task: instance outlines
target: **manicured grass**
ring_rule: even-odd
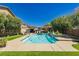
[[[24,35],[15,35],[11,36],[4,37],[4,39],[6,39],[8,41],[18,38]]]
[[[79,50],[79,44],[73,44],[72,46],[78,50]]]
[[[45,51],[13,51],[15,52],[11,51],[3,51],[5,52],[0,52],[0,56],[79,56],[79,52],[57,52]]]

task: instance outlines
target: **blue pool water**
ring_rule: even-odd
[[[54,43],[58,40],[53,36],[49,35],[45,33],[41,33],[43,34],[35,34],[31,35],[23,40],[23,42],[28,43]]]

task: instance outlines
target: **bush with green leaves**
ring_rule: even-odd
[[[6,15],[0,14],[0,35],[3,35],[1,34],[6,35],[16,34],[20,33],[20,29],[22,29],[20,27],[22,22],[21,21],[19,18],[10,16],[11,15]]]
[[[55,19],[51,22],[50,23],[52,27],[55,32],[58,31],[62,33],[64,33],[68,30],[70,30],[76,27],[79,27],[79,14],[77,13],[78,14],[74,13],[73,14],[65,16],[62,16]]]
[[[7,40],[2,38],[0,40],[0,47],[5,47],[7,42]]]

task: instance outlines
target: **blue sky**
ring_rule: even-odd
[[[64,15],[66,15],[73,12],[75,8],[79,6],[79,4],[75,3],[77,4],[71,3],[73,4],[69,4],[65,3],[66,4],[60,3],[22,3],[24,4],[20,3],[14,3],[6,4],[8,3],[4,4],[1,4],[0,2],[0,5],[3,5],[9,7],[14,14],[22,19],[23,22],[29,25],[36,26],[42,26],[48,23],[49,22],[50,22],[56,18],[57,17]]]

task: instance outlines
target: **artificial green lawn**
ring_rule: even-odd
[[[73,44],[72,46],[78,50],[79,50],[79,44]]]
[[[5,52],[0,52],[0,56],[79,56],[79,52],[57,52],[45,51],[3,51]]]
[[[4,39],[6,39],[8,41],[18,38],[24,35],[15,35],[11,36],[4,37]]]

